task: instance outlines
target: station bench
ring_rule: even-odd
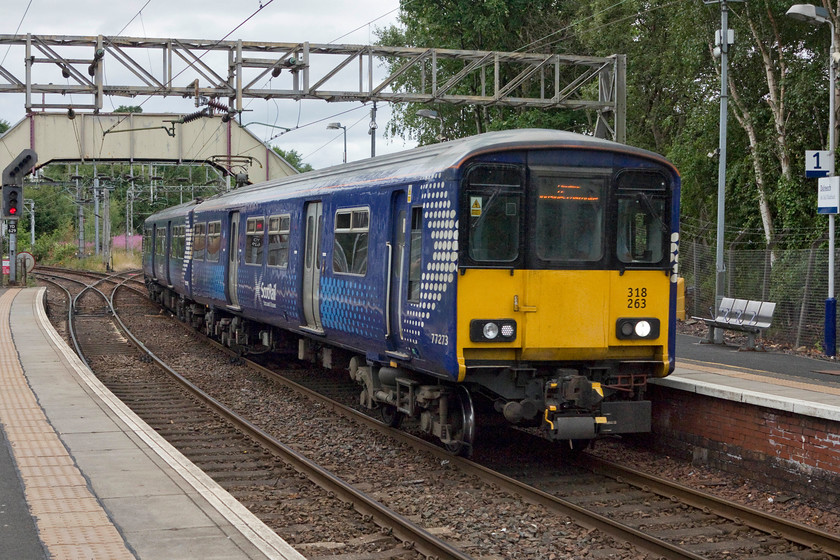
[[[776,303],[753,300],[738,299],[723,297],[716,311],[710,308],[712,317],[692,317],[692,319],[702,320],[708,328],[708,343],[714,343],[715,330],[718,329],[745,332],[748,336],[747,349],[755,351],[755,336],[770,327]]]

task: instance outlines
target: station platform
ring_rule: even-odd
[[[236,559],[300,559],[304,558],[114,397],[76,356],[50,324],[43,306],[43,288],[11,288],[0,291],[0,560],[41,559]]]
[[[653,384],[707,396],[840,423],[840,364],[834,360],[823,360],[777,352],[741,351],[739,347],[705,343],[705,339],[686,335],[677,335],[675,371],[667,378],[651,380]]]

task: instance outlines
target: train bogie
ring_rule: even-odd
[[[474,400],[480,399],[513,424],[542,427],[548,438],[581,442],[605,434],[647,431],[650,426],[650,403],[643,398],[648,378],[667,375],[673,368],[674,328],[678,243],[679,174],[668,162],[655,154],[601,140],[556,131],[524,130],[482,135],[263,184],[170,209],[150,217],[145,223],[144,268],[152,297],[172,308],[184,319],[242,352],[295,351],[300,358],[348,370],[361,387],[360,403],[379,410],[391,426],[410,416],[453,451],[469,453],[475,434]]]

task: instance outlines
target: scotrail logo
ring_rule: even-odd
[[[264,284],[260,279],[256,285],[256,292],[259,296],[260,299],[263,304],[269,307],[274,307],[276,306],[275,302],[277,297],[277,289],[276,284]]]

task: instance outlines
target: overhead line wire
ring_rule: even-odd
[[[33,0],[29,0],[29,2],[21,18],[15,31],[14,36],[16,37],[28,12]],[[0,60],[0,66],[4,63],[7,56],[11,48],[11,43],[7,49],[6,53],[4,55],[2,60]]]
[[[267,0],[264,4],[260,2],[260,6],[250,15],[232,29],[223,37],[205,49],[203,53],[197,57],[196,61],[187,63],[185,67],[174,75],[165,85],[167,86],[173,83],[175,79],[192,67],[208,53],[254,17],[261,11],[272,3],[275,0]],[[138,105],[141,107],[153,97],[155,93],[151,93]],[[128,117],[123,117],[116,123],[109,128],[108,131],[112,130],[123,122]]]

